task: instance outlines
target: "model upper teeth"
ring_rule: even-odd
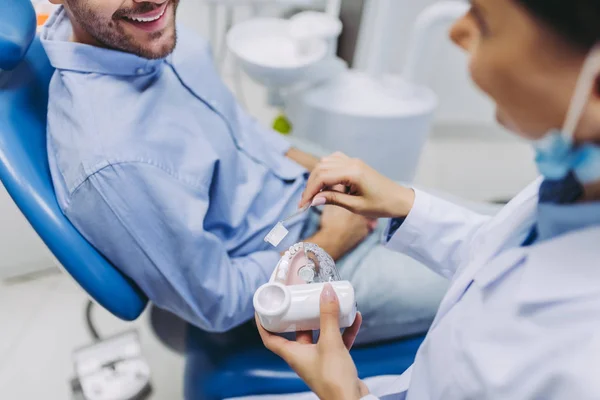
[[[130,19],[139,22],[151,22],[155,21],[159,19],[163,16],[166,9],[166,7],[160,14],[154,17],[133,17],[135,16],[127,17]]]

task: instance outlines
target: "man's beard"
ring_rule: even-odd
[[[131,14],[135,11],[137,13],[151,12],[154,8],[151,3],[143,3],[134,10],[118,10],[109,21],[99,17],[80,0],[70,0],[67,4],[70,11],[77,24],[91,36],[96,41],[103,47],[134,54],[140,57],[151,59],[160,59],[165,57],[172,53],[176,44],[176,31],[173,27],[173,33],[167,29],[149,34],[150,40],[156,40],[165,35],[173,35],[173,39],[164,45],[158,50],[152,50],[135,41],[133,37],[125,32],[122,25],[118,23],[124,15]],[[175,15],[180,0],[169,0],[172,6],[172,10],[167,9],[165,12],[173,12]]]

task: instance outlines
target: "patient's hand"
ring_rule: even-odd
[[[335,206],[325,206],[322,214],[320,231],[314,236],[306,241],[315,243],[324,249],[334,260],[338,260],[362,242],[372,231],[375,225],[373,220],[354,214],[342,208]]]

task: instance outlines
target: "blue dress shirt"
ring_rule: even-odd
[[[48,155],[57,197],[65,214],[91,243],[123,272],[134,280],[157,306],[168,310],[208,331],[225,331],[251,318],[253,314],[252,297],[256,289],[267,281],[279,258],[279,253],[264,243],[263,238],[277,221],[295,211],[305,184],[305,170],[284,156],[290,146],[279,134],[262,128],[241,109],[218,75],[206,42],[178,26],[178,42],[173,54],[162,60],[148,60],[123,52],[70,42],[72,27],[62,7],[51,18],[42,33],[42,43],[56,71],[51,81],[48,117]],[[306,221],[299,219],[291,227],[289,241],[298,240]]]

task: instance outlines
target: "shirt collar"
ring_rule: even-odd
[[[549,304],[600,293],[600,287],[597,283],[600,279],[600,269],[597,264],[599,253],[597,244],[600,238],[600,227],[588,227],[542,242],[530,247],[515,247],[504,252],[489,262],[475,274],[474,281],[484,290],[493,290],[498,280],[517,268],[522,268],[522,275],[518,278],[519,283],[514,294],[516,301],[522,306]]]
[[[545,241],[571,232],[596,226],[600,226],[600,202],[592,202],[588,203],[579,203],[563,205],[544,203],[538,203],[537,216],[538,241]]]
[[[520,278],[520,284],[516,294],[516,298],[522,306],[552,304],[593,295],[600,293],[600,268],[598,268],[598,258],[600,254],[598,250],[598,245],[600,238],[600,227],[588,227],[548,241],[543,242],[533,248],[524,250],[528,253],[527,260]]]
[[[44,27],[41,33],[41,41],[53,67],[60,70],[68,70],[86,73],[97,73],[109,75],[128,76],[152,74],[163,63],[163,59],[154,60],[146,59],[130,53],[83,44],[70,41],[70,37],[72,33],[72,25],[62,5],[53,14]]]

